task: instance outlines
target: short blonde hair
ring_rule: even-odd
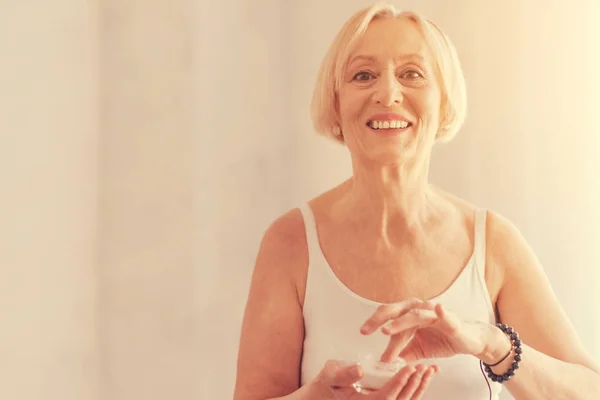
[[[382,18],[397,18],[406,17],[417,24],[432,52],[435,61],[442,94],[442,99],[440,121],[440,127],[436,135],[436,140],[440,142],[449,142],[461,128],[466,117],[467,102],[465,80],[455,47],[437,25],[414,12],[400,12],[392,5],[379,2],[354,14],[345,24],[334,39],[327,52],[321,64],[313,94],[311,106],[311,116],[315,130],[320,134],[341,143],[345,142],[343,136],[334,134],[339,127],[337,112],[337,97],[345,67],[356,43],[365,33],[369,24],[374,20]]]

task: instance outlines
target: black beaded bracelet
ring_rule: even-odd
[[[519,364],[522,358],[522,354],[521,341],[517,332],[511,327],[500,323],[496,323],[496,327],[500,329],[508,336],[511,341],[512,347],[512,351],[515,354],[513,362],[511,366],[505,374],[501,375],[497,375],[491,370],[491,366],[481,361],[487,375],[492,381],[500,383],[507,381],[513,376],[515,375],[515,371],[519,368]]]

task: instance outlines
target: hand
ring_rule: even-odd
[[[361,333],[369,335],[383,325],[382,332],[391,337],[388,345],[381,357],[381,361],[388,362],[399,356],[410,362],[427,358],[439,358],[450,357],[457,354],[469,354],[480,358],[485,354],[489,354],[488,344],[493,333],[493,326],[484,322],[469,322],[460,320],[456,315],[444,309],[442,305],[416,299],[412,299],[401,302],[382,306],[361,326]]]
[[[322,400],[419,400],[426,390],[433,375],[438,371],[438,367],[422,365],[414,366],[408,365],[403,368],[388,381],[385,386],[378,390],[369,390],[365,389],[359,392],[352,386],[362,378],[363,372],[359,365],[347,366],[342,366],[340,362],[328,361],[320,373],[311,383],[310,398]]]

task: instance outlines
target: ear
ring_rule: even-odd
[[[335,137],[340,143],[344,143],[345,142],[343,134],[341,127],[341,117],[339,109],[339,95],[337,91],[336,92],[334,98],[334,109],[335,113],[336,125],[333,127],[332,132]]]
[[[451,125],[445,124],[440,124],[439,128],[435,135],[435,138],[433,138],[437,141],[438,140],[449,130],[450,126]]]
[[[439,118],[439,126],[435,136],[436,142],[450,127],[448,120],[451,118],[448,114],[447,99],[445,95],[442,98],[440,105]]]

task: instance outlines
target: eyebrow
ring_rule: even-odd
[[[415,53],[412,53],[401,56],[395,58],[394,61],[397,62],[401,60],[411,59],[415,59],[422,62],[424,61],[424,57],[422,55]],[[351,59],[347,66],[349,66],[353,64],[358,61],[364,60],[366,61],[375,62],[376,58],[373,56],[364,55],[360,55]]]

